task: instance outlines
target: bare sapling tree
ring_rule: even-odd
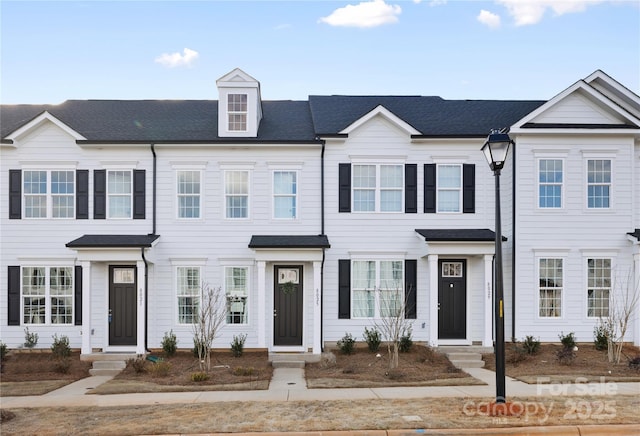
[[[211,350],[214,340],[219,336],[221,328],[224,324],[226,319],[226,296],[221,288],[214,288],[204,281],[201,285],[201,299],[193,329],[194,337],[194,346],[197,352],[201,371],[210,371],[211,367]]]
[[[633,318],[640,300],[640,279],[635,279],[632,271],[628,270],[624,275],[616,274],[610,295],[609,302],[609,314],[600,320],[607,330],[608,360],[613,363],[618,364],[620,363],[624,341],[630,322]]]
[[[399,347],[401,339],[411,331],[413,322],[405,317],[409,305],[408,296],[411,290],[406,293],[403,289],[399,288],[388,290],[378,288],[378,293],[381,311],[379,320],[374,322],[374,326],[380,331],[386,343],[389,357],[388,367],[389,371],[398,368],[399,364]]]

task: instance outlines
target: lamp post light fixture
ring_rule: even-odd
[[[500,200],[500,174],[506,160],[509,147],[513,142],[507,133],[501,130],[492,130],[481,150],[484,154],[491,169],[494,173],[495,179],[495,274],[494,285],[495,291],[494,295],[495,313],[495,349],[496,371],[496,403],[506,403],[505,382],[505,349],[504,326],[504,299],[502,257],[502,242]]]

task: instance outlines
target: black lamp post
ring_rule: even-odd
[[[513,142],[507,133],[496,130],[492,130],[481,150],[484,154],[495,177],[495,349],[496,371],[496,403],[505,403],[506,399],[505,386],[505,349],[504,326],[504,294],[503,283],[502,250],[501,216],[500,207],[500,174],[506,160],[509,147]]]

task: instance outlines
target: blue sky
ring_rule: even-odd
[[[640,95],[640,1],[524,0],[467,1],[443,0],[251,1],[0,1],[0,102],[4,104],[27,103],[59,103],[67,99],[218,99],[214,81],[238,66],[260,82],[264,100],[304,100],[309,95],[327,94],[438,95],[448,99],[548,99],[599,68]]]

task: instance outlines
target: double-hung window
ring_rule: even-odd
[[[200,267],[186,266],[179,266],[176,270],[176,278],[178,317],[178,324],[193,324],[197,322],[200,305],[201,290]]]
[[[538,175],[539,208],[562,208],[563,174],[563,159],[539,159]]]
[[[225,268],[225,290],[227,302],[227,315],[226,320],[227,324],[245,324],[249,321],[247,316],[248,308],[248,267],[234,267],[230,266]]]
[[[66,267],[24,266],[22,270],[22,290],[23,324],[73,324],[73,296],[74,292],[73,277],[73,267]]]
[[[393,164],[353,164],[353,174],[352,184],[353,196],[353,211],[358,212],[403,212],[404,172],[404,166]]]
[[[249,170],[226,170],[224,174],[225,208],[225,217],[231,219],[245,219],[249,217]]]
[[[351,286],[353,318],[395,317],[403,307],[404,295],[404,260],[355,260],[352,263],[352,282]]]
[[[24,170],[23,177],[24,218],[75,218],[75,171],[71,170]]]
[[[607,159],[587,159],[587,207],[590,209],[603,209],[610,208],[611,173],[611,160]]]
[[[132,170],[107,170],[107,204],[108,218],[132,218],[133,198]]]
[[[563,258],[540,258],[539,263],[539,317],[544,318],[558,318],[562,316],[562,302],[563,280]]]
[[[197,170],[179,170],[177,173],[177,188],[178,218],[184,218],[193,219],[201,218],[201,171]]]
[[[437,213],[456,213],[461,212],[462,196],[462,165],[458,164],[439,164],[437,167]]]
[[[588,274],[587,281],[587,317],[605,317],[609,316],[609,303],[612,281],[611,275],[612,271],[610,258],[587,258],[587,265]]]
[[[230,94],[227,96],[228,100],[227,110],[228,114],[228,127],[229,131],[247,131],[247,94]]]
[[[298,175],[297,171],[290,170],[282,171],[274,171],[273,176],[273,214],[275,219],[297,219],[297,205],[298,185],[297,183]]]

